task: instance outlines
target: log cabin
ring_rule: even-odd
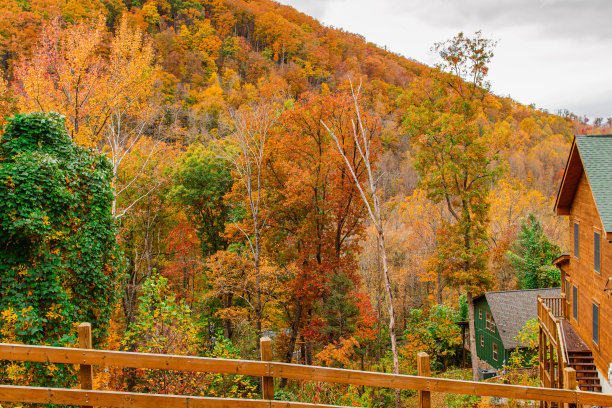
[[[612,367],[612,303],[610,297],[612,286],[612,161],[612,135],[578,135],[574,137],[554,208],[557,215],[566,217],[569,224],[569,252],[554,261],[561,273],[562,297],[540,297],[538,301],[540,384],[547,387],[567,388],[569,381],[563,378],[564,369],[569,367],[575,370],[578,387],[582,390],[611,393]]]

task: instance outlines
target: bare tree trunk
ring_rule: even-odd
[[[249,211],[253,221],[252,231],[245,231],[237,222],[233,223],[243,234],[251,251],[255,273],[255,302],[254,309],[258,338],[256,342],[256,347],[259,351],[260,344],[259,339],[262,335],[263,307],[261,285],[261,236],[266,224],[266,219],[261,216],[262,211],[265,207],[265,198],[262,191],[264,186],[263,181],[264,159],[266,143],[270,131],[277,121],[278,114],[273,107],[265,105],[259,105],[248,111],[230,111],[231,119],[230,127],[231,131],[230,139],[236,148],[236,152],[228,151],[221,151],[222,157],[232,163],[241,183],[245,188]]]
[[[466,295],[468,307],[469,334],[470,350],[471,354],[472,372],[474,381],[479,381],[478,369],[479,361],[477,354],[476,342],[474,314],[474,306],[472,294],[469,290]]]
[[[336,134],[322,121],[323,125],[334,140],[340,154],[343,158],[351,174],[356,187],[360,193],[371,220],[376,228],[378,236],[378,243],[383,269],[386,297],[389,315],[389,332],[392,349],[394,375],[399,373],[399,362],[395,329],[395,314],[393,294],[386,254],[384,230],[377,184],[374,174],[374,169],[371,160],[371,139],[373,135],[367,135],[362,122],[358,101],[360,86],[355,94],[351,84],[351,89],[358,123],[353,122],[353,138],[363,165],[365,169],[366,180],[359,180],[357,167],[348,158]],[[402,407],[400,389],[395,389],[395,406],[398,408]]]
[[[232,324],[230,319],[225,318],[223,321],[224,333],[224,337],[231,340],[233,335],[233,329]],[[232,302],[232,295],[231,293],[226,295],[221,295],[222,300],[224,309],[226,309],[230,307]]]
[[[443,302],[443,296],[442,298],[443,292],[443,278],[441,273],[438,269],[437,276],[437,298],[438,304],[442,304]]]
[[[390,279],[386,254],[384,232],[382,228],[378,232],[378,240],[383,268],[385,288],[387,298],[389,318],[389,330],[392,350],[393,362],[393,368],[394,374],[399,374],[399,363],[395,327],[395,312],[393,295],[391,282]],[[400,389],[395,388],[396,407],[401,407],[401,396]]]
[[[258,231],[255,238],[256,242],[255,247],[255,260],[256,288],[256,327],[258,335],[258,339],[262,337],[262,312],[261,289],[260,264],[260,251],[261,251],[259,242]],[[260,342],[257,340],[257,349],[259,349]]]
[[[147,156],[135,175],[126,180],[120,181],[118,176],[124,160],[129,157],[131,152],[146,135],[148,126],[160,115],[160,110],[151,104],[142,109],[137,118],[127,116],[125,110],[117,109],[111,111],[105,128],[106,138],[106,143],[98,145],[98,149],[108,148],[107,156],[111,162],[113,169],[112,185],[113,189],[113,199],[110,207],[114,218],[122,218],[135,204],[146,197],[159,187],[159,182],[155,182],[135,199],[128,203],[119,212],[117,200],[119,196],[134,185],[145,171],[150,162],[153,155],[157,153],[159,145],[165,137],[160,138],[151,143]],[[158,127],[154,130],[157,136],[162,135],[167,129]]]
[[[294,318],[291,329],[291,334],[285,358],[286,358],[286,362],[291,363],[299,331],[303,307],[302,304],[302,300],[303,299],[299,298],[296,304],[297,305]],[[287,383],[287,378],[281,378],[280,385],[279,383],[280,388],[284,388]]]

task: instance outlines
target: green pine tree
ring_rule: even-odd
[[[532,289],[559,286],[560,282],[560,274],[557,268],[552,265],[553,260],[560,256],[561,251],[559,247],[549,241],[545,234],[541,224],[535,215],[531,214],[521,222],[521,229],[518,238],[513,244],[507,255],[523,289]]]

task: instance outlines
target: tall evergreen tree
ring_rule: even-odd
[[[513,244],[510,251],[506,253],[523,289],[530,289],[552,287],[560,285],[560,275],[558,269],[552,265],[552,261],[561,255],[560,248],[555,244],[551,243],[545,234],[542,226],[537,218],[534,214],[530,214],[527,218],[522,221],[521,226],[520,233],[517,239]]]

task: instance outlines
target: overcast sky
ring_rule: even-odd
[[[433,44],[451,38],[461,31],[467,34],[482,30],[484,37],[499,40],[490,69],[489,78],[494,93],[511,97],[524,104],[535,103],[537,107],[547,109],[552,113],[565,108],[578,115],[607,118],[612,116],[612,0],[332,0],[280,0],[284,4],[288,4],[328,25],[363,35],[367,40],[432,66],[437,61],[430,49]]]

